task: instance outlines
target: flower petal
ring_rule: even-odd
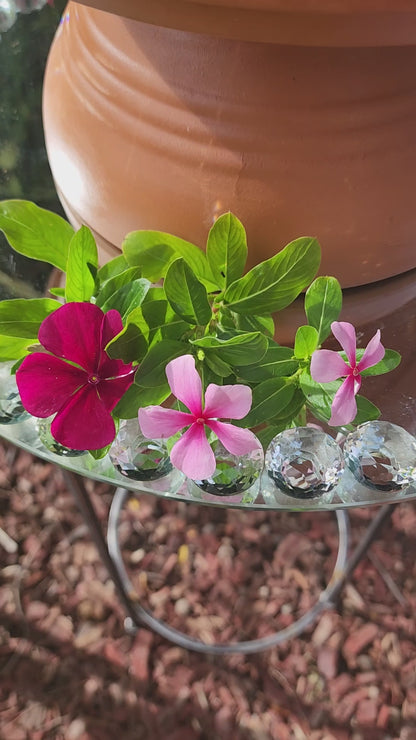
[[[105,351],[106,345],[118,334],[122,331],[123,327],[122,318],[118,311],[112,309],[103,315],[103,319],[101,329],[101,337],[100,341],[101,353],[98,367],[97,368],[97,375],[107,379],[126,375],[132,370],[132,363],[125,363],[121,360],[115,359],[111,359]]]
[[[184,473],[188,478],[196,480],[202,480],[210,477],[214,474],[216,467],[216,463],[214,454],[208,442],[203,424],[195,423],[181,437],[172,448],[170,456],[172,464]]]
[[[16,373],[16,380],[23,406],[29,413],[41,418],[45,418],[58,411],[78,389],[87,382],[87,376],[84,370],[79,369],[60,359],[46,353],[37,352],[27,356],[22,363]]]
[[[380,340],[380,329],[376,333],[368,343],[361,359],[357,366],[357,370],[360,372],[376,364],[381,360],[382,360],[385,354],[385,349]]]
[[[103,352],[100,360],[99,367],[97,371],[98,376],[105,380],[110,380],[126,376],[129,376],[133,369],[132,363],[127,364],[120,360],[113,359],[109,358],[107,354]],[[134,367],[134,372],[138,368]]]
[[[168,438],[179,431],[186,426],[193,423],[194,419],[193,415],[183,412],[159,406],[149,406],[140,408],[138,412],[139,424],[143,435],[149,439],[155,439]]]
[[[248,386],[239,384],[231,385],[219,386],[215,384],[209,384],[206,390],[205,399],[204,418],[225,418],[240,419],[244,417],[250,409],[252,401],[252,391]]]
[[[96,387],[99,396],[108,411],[112,411],[118,402],[134,381],[134,371],[129,374],[111,379],[106,379],[100,382]]]
[[[57,414],[51,425],[51,433],[54,438],[63,445],[72,449],[81,450],[89,450],[100,449],[111,443],[115,436],[115,425],[112,417],[98,396],[95,387],[89,384],[79,390],[61,409]]]
[[[332,426],[343,426],[352,422],[357,414],[357,406],[355,397],[356,387],[358,391],[353,375],[351,373],[344,381],[336,393],[334,397],[331,409],[331,417],[328,423]]]
[[[216,421],[210,421],[206,423],[217,436],[223,445],[231,454],[238,455],[244,455],[256,449],[261,449],[261,444],[257,437],[248,429],[244,429],[227,423]]]
[[[195,358],[191,355],[183,355],[169,362],[166,367],[166,374],[172,393],[181,401],[185,404],[194,415],[198,417],[202,415],[202,385],[200,377],[195,367]]]
[[[332,322],[331,327],[332,332],[346,353],[349,362],[352,367],[355,367],[356,361],[356,334],[354,326],[348,322]]]
[[[96,373],[101,353],[101,331],[104,314],[98,306],[87,302],[78,303],[70,302],[62,306],[47,317],[41,324],[38,335],[40,343],[50,352],[58,357],[64,358],[76,363],[90,373]]]
[[[350,368],[339,354],[332,350],[327,350],[316,350],[312,355],[310,368],[311,376],[314,381],[322,383],[334,381],[335,380],[350,373]]]
[[[118,334],[122,331],[123,327],[122,318],[119,312],[115,309],[111,309],[104,314],[102,318],[100,346],[103,348]]]

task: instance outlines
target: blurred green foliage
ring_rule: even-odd
[[[42,120],[42,84],[48,51],[65,4],[62,0],[55,0],[54,6],[46,5],[41,11],[18,15],[16,22],[10,30],[1,35],[0,44],[0,199],[21,198],[31,200],[46,208],[62,213],[48,164],[44,143]],[[50,268],[40,263],[21,257],[12,251],[0,232],[0,298],[16,297],[33,288],[35,294],[44,290]],[[24,286],[23,282],[29,282],[31,286]]]

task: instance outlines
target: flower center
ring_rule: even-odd
[[[200,424],[204,424],[205,422],[204,418],[200,417],[196,419],[196,423]]]
[[[359,376],[359,371],[357,367],[356,366],[353,370],[353,376],[355,377]]]
[[[97,375],[93,374],[88,377],[88,382],[93,385],[97,385],[100,381],[100,379]]]

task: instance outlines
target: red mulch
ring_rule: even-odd
[[[344,590],[337,611],[328,612],[302,636],[262,654],[247,656],[211,657],[188,652],[141,628],[134,636],[123,631],[124,613],[59,469],[5,445],[0,445],[0,527],[13,540],[0,543],[0,740],[240,740],[416,740],[416,588],[415,544],[416,510],[411,503],[397,505],[391,524],[386,526]],[[290,624],[314,602],[334,564],[337,539],[334,515],[223,511],[145,496],[132,500],[123,513],[120,533],[129,574],[144,604],[148,604],[157,616],[206,641],[257,638]],[[104,523],[112,493],[105,485],[88,483],[95,506]],[[353,538],[356,542],[376,510],[370,508],[352,513]]]

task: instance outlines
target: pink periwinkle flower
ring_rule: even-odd
[[[259,440],[252,432],[218,420],[218,418],[241,419],[248,413],[252,402],[252,393],[248,386],[236,384],[220,386],[213,384],[208,385],[203,403],[202,383],[195,366],[195,361],[192,355],[184,355],[169,362],[166,367],[166,373],[172,393],[188,407],[190,413],[158,406],[139,408],[139,422],[142,432],[147,438],[156,439],[169,437],[186,427],[190,427],[172,447],[170,455],[172,464],[191,479],[206,479],[214,474],[216,467],[215,456],[206,436],[205,425],[213,431],[226,449],[233,455],[243,455],[261,447]]]
[[[345,376],[345,379],[335,395],[332,403],[329,424],[333,426],[341,426],[351,423],[354,419],[357,413],[356,395],[361,387],[361,372],[366,369],[375,365],[384,358],[385,350],[380,340],[380,329],[374,335],[367,345],[360,361],[356,362],[356,333],[353,325],[347,322],[332,322],[331,328],[334,335],[347,355],[348,363],[337,352],[330,350],[316,350],[312,355],[310,371],[313,380],[321,383],[330,382]]]
[[[72,449],[83,450],[99,449],[111,443],[115,436],[115,424],[110,413],[134,380],[135,367],[120,360],[110,359],[104,348],[123,328],[121,316],[115,309],[104,313],[96,304],[71,302],[63,305],[47,317],[40,326],[38,338],[45,351],[31,354],[26,357],[16,373],[16,379],[22,402],[27,411],[37,417],[44,418],[56,414],[51,426],[52,436],[61,444]]]

